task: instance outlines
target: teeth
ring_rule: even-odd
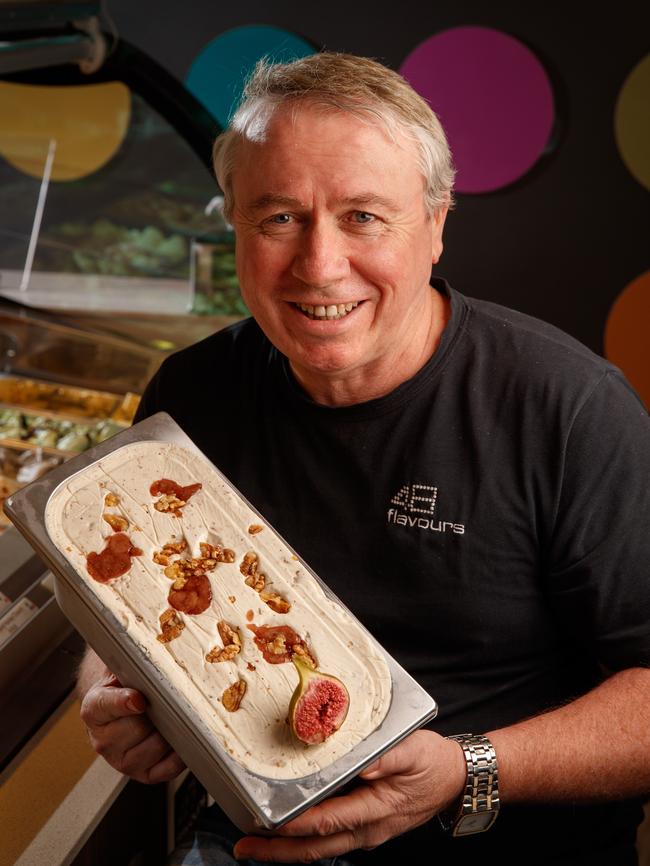
[[[319,319],[332,320],[341,318],[358,306],[359,302],[350,302],[345,304],[331,305],[326,306],[320,305],[315,306],[298,303],[295,305],[312,319]]]

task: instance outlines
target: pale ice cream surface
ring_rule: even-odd
[[[122,447],[63,482],[52,495],[46,510],[46,526],[51,539],[107,609],[112,611],[136,644],[186,699],[208,728],[215,744],[248,770],[270,779],[293,779],[306,776],[332,764],[377,728],[389,709],[392,681],[383,653],[355,618],[325,593],[321,586],[274,531],[252,510],[204,457],[170,442],[139,442]],[[308,746],[295,739],[286,720],[289,703],[299,678],[293,663],[270,664],[255,644],[246,613],[251,610],[254,626],[290,626],[308,645],[316,656],[319,669],[342,680],[351,697],[348,715],[340,729],[320,745]],[[177,614],[185,626],[178,637],[164,644],[155,637],[161,633],[160,615],[170,608],[168,597],[172,582],[152,557],[168,542],[184,538],[189,546],[182,556],[200,556],[201,541],[235,551],[234,563],[219,563],[208,575],[213,597],[208,609],[199,615]],[[129,523],[124,531],[143,555],[132,557],[130,571],[104,585],[88,574],[86,555],[104,550],[106,539],[114,532],[102,516],[107,512],[124,517]],[[183,486],[200,482],[203,486],[183,506],[180,518],[155,510],[150,485],[163,477]],[[259,570],[266,575],[267,588],[292,603],[288,613],[275,613],[248,584],[238,567],[249,550],[259,555]],[[216,627],[221,619],[239,630],[243,650],[230,661],[209,663],[205,654],[223,645]],[[240,679],[246,681],[246,691],[238,710],[228,713],[221,701],[222,692]],[[109,492],[117,495],[118,505],[107,507],[104,499]],[[248,527],[262,524],[265,529],[251,536]]]

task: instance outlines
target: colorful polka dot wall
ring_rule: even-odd
[[[526,175],[553,150],[556,119],[554,87],[540,56],[513,35],[490,27],[456,26],[433,34],[411,49],[398,69],[420,95],[425,97],[440,119],[450,142],[456,169],[456,194],[475,195],[500,191],[516,182],[525,182]],[[280,62],[315,51],[305,40],[279,28],[244,26],[222,33],[207,44],[192,64],[186,77],[186,84],[224,126],[241,92],[244,78],[260,57],[267,56]],[[650,358],[645,331],[650,320],[650,281],[646,272],[623,289],[612,306],[607,322],[604,348],[608,358],[621,367],[650,406]],[[616,107],[613,129],[621,159],[634,178],[650,190],[650,54],[639,63],[621,85]]]
[[[166,2],[167,19],[151,18],[149,0],[137,14],[126,0],[111,0],[112,14],[121,33],[177,75],[223,128],[241,97],[244,80],[261,57],[280,63],[325,48],[375,57],[400,72],[437,112],[449,139],[456,169],[457,212],[447,221],[445,254],[439,271],[461,290],[533,313],[569,331],[620,366],[645,401],[650,406],[650,260],[650,244],[637,240],[648,235],[650,179],[650,53],[642,49],[641,28],[616,16],[604,23],[567,10],[559,20],[535,18],[535,13],[500,13],[469,2],[427,10],[406,0],[405,8],[375,9],[371,28],[366,15],[339,2],[339,10],[269,8],[263,15],[253,2],[225,12],[206,2],[196,3],[190,20]],[[21,126],[30,113],[40,119],[32,157],[12,157],[12,137],[20,131],[5,122],[0,133],[0,154],[27,173],[40,174],[48,137],[61,135],[78,173],[90,173],[115,155],[129,122],[129,97],[116,83],[62,103],[62,93],[43,110],[43,93],[25,91],[24,112],[9,112],[23,97],[0,81],[0,114]],[[63,113],[70,124],[91,109],[97,130],[104,125],[111,132],[73,144],[60,129]],[[599,25],[608,49],[592,35],[589,24]],[[71,178],[62,160],[52,180]],[[86,155],[81,161],[71,149],[75,146]]]

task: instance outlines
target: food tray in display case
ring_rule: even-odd
[[[11,519],[54,572],[56,597],[65,614],[123,684],[140,690],[147,699],[152,721],[230,818],[245,832],[272,830],[337,790],[392,746],[436,716],[436,702],[395,661],[309,567],[165,413],[159,413],[70,460],[8,498],[5,507]],[[296,711],[296,726],[289,724],[289,704],[299,681],[299,670],[326,672],[331,678],[311,675],[310,692]],[[339,683],[350,696],[346,714]]]
[[[65,457],[72,453],[79,453],[119,432],[130,425],[138,406],[140,397],[133,393],[120,395],[56,383],[0,374],[0,445],[27,450],[42,449],[42,453],[52,456]]]
[[[124,395],[27,378],[0,374],[0,406],[28,409],[35,413],[56,413],[79,418],[108,419],[127,425],[131,423],[139,402],[139,396],[130,392]]]

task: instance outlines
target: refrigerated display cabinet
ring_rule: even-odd
[[[129,423],[145,384],[168,353],[195,342],[246,314],[234,271],[234,235],[220,211],[221,196],[210,166],[212,144],[220,126],[185,87],[144,53],[102,27],[102,4],[0,0],[0,293],[0,496],[84,447],[84,443]],[[0,866],[5,863],[106,864],[159,862],[179,826],[185,824],[204,795],[191,776],[160,792],[127,782],[92,753],[79,722],[74,683],[84,644],[58,610],[47,569],[17,532],[0,524],[0,721],[0,821],[12,825],[0,850]],[[59,135],[48,130],[48,114],[91,93],[93,104],[104,102],[122,128],[112,152],[91,166],[76,166]]]

